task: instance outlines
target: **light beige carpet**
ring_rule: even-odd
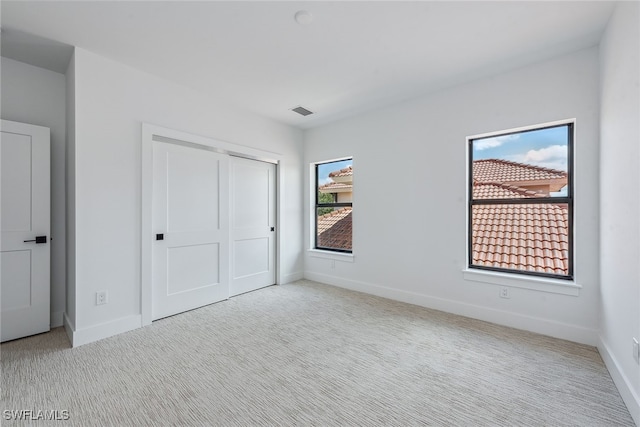
[[[160,425],[227,426],[291,425],[306,426],[402,426],[421,425],[452,426],[633,426],[632,420],[598,354],[594,348],[302,280],[290,285],[274,286],[156,322],[151,326],[71,350],[63,329],[1,345],[3,410],[67,410],[70,420],[53,422],[33,421],[31,425],[118,426]],[[4,420],[2,425],[25,425]]]

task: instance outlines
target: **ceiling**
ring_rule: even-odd
[[[39,2],[2,0],[1,5],[2,55],[63,73],[74,45],[208,94],[223,102],[299,128],[306,129],[406,99],[595,45],[599,42],[615,4],[609,1],[501,1],[497,2],[363,1],[320,2],[272,1],[177,1]],[[308,11],[314,20],[306,25],[298,24],[293,16],[300,10]],[[289,110],[300,105],[316,113],[305,117]]]

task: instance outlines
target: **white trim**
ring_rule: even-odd
[[[64,313],[63,311],[60,311],[56,312],[51,312],[50,315],[50,328],[54,328],[58,327],[63,326],[64,322],[63,315],[64,317]]]
[[[213,145],[191,142],[183,140],[185,138],[179,139],[168,137],[155,133],[151,136],[154,141],[167,143],[187,147],[206,150],[233,157],[237,157],[252,160],[260,161],[273,164],[277,164],[279,160],[276,160],[271,157],[271,153],[265,152],[261,152],[261,150],[255,150],[252,154],[220,148],[219,144]]]
[[[298,271],[300,272],[296,272],[283,275],[281,279],[277,281],[277,284],[282,285],[280,284],[285,284],[294,282],[300,280],[304,279],[304,275],[302,271]]]
[[[498,136],[514,133],[523,132],[542,128],[558,126],[564,125],[572,123],[575,124],[576,122],[576,118],[568,118],[570,119],[565,119],[542,123],[533,125],[529,125],[520,127],[497,131],[488,132],[469,136],[467,136],[467,142],[472,139],[477,139]]]
[[[276,216],[275,221],[276,230],[275,237],[276,241],[275,243],[276,249],[275,276],[276,284],[290,283],[284,273],[280,261],[283,248],[280,230],[282,229],[284,222],[283,222],[281,213],[285,212],[284,205],[284,185],[283,172],[285,168],[283,165],[283,159],[280,159],[276,167]]]
[[[152,136],[158,136],[165,140],[170,139],[177,143],[195,144],[209,148],[220,153],[227,154],[275,163],[279,162],[282,156],[277,153],[267,151],[244,146],[209,137],[194,134],[177,130],[162,127],[147,123],[142,123],[143,131],[143,136],[147,133]]]
[[[353,156],[342,156],[344,157],[340,157],[333,159],[323,160],[321,161],[311,162],[311,165],[316,166],[314,165],[329,163],[338,162],[340,161],[353,160]]]
[[[305,272],[305,278],[311,280],[407,303],[476,319],[541,334],[593,346],[597,345],[597,330],[537,317],[528,316],[516,313],[431,296],[419,293],[401,290],[364,282],[346,279],[321,273]]]
[[[542,277],[542,280],[536,280],[538,276],[526,276],[516,273],[503,273],[491,271],[487,276],[480,275],[477,270],[464,269],[465,280],[509,286],[560,294],[578,296],[581,287],[574,282],[577,274],[576,251],[576,217],[575,200],[576,186],[575,150],[576,138],[576,118],[566,119],[498,131],[490,132],[467,136],[465,142],[465,159],[466,169],[465,178],[466,194],[465,235],[465,255],[468,260],[471,249],[469,245],[469,202],[470,196],[469,192],[470,172],[469,162],[470,158],[470,140],[504,135],[550,127],[573,124],[573,143],[571,156],[572,186],[574,202],[572,236],[573,248],[573,281],[565,281]]]
[[[315,248],[316,236],[316,207],[315,203],[316,181],[315,169],[316,165],[341,161],[352,160],[352,168],[354,163],[354,156],[351,155],[329,160],[324,160],[309,163],[309,196],[307,201],[309,204],[309,227],[307,231],[309,238],[309,246],[307,249],[308,252],[322,253],[327,254],[337,254],[354,256],[353,254],[337,252],[326,250],[320,250]],[[320,255],[316,257],[344,261],[347,259],[338,257],[322,256]],[[354,192],[352,199],[356,198],[355,193]],[[355,200],[352,200],[352,207],[354,204]],[[354,261],[346,261],[350,263]]]
[[[354,263],[354,255],[351,253],[347,253],[316,249],[308,249],[307,252],[309,256],[317,258],[329,259],[337,261],[347,262]]]
[[[142,319],[141,315],[133,315],[85,328],[78,330],[73,330],[70,320],[66,317],[65,328],[68,334],[71,332],[70,337],[72,347],[76,347],[103,339],[136,329],[142,327]]]
[[[153,140],[168,141],[181,145],[196,146],[232,156],[242,157],[276,164],[276,219],[277,223],[276,232],[276,283],[281,283],[282,275],[280,266],[281,254],[281,231],[284,225],[280,214],[285,211],[283,205],[284,201],[280,194],[282,190],[283,176],[282,155],[280,154],[235,144],[220,140],[162,127],[142,122],[142,142],[141,147],[142,153],[142,190],[141,199],[142,203],[141,216],[141,321],[143,326],[150,325],[152,321],[152,282],[151,278],[152,264],[152,220],[153,168]]]
[[[632,386],[634,382],[624,374],[616,358],[604,341],[599,335],[597,347],[606,367],[608,370],[628,410],[636,424],[640,426],[640,397],[634,390]]]
[[[153,183],[153,135],[155,128],[143,122],[142,127],[142,166],[141,179],[142,183],[141,194],[141,312],[142,326],[150,325],[152,321],[152,245],[153,243],[149,237],[152,236],[152,205]]]
[[[505,273],[481,270],[467,269],[462,272],[465,280],[493,284],[503,286],[520,288],[550,293],[574,296],[579,296],[582,286],[570,281],[534,276],[523,275],[512,273]]]
[[[74,324],[68,316],[69,315],[65,312],[63,315],[63,325],[65,329],[65,331],[72,346],[73,346],[73,338],[75,329],[75,325]]]

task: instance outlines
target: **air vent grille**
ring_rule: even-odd
[[[303,116],[307,116],[313,114],[313,112],[301,106],[297,106],[299,107],[292,108],[291,111],[295,112]]]

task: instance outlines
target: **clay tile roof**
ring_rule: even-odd
[[[472,261],[474,265],[563,275],[567,275],[569,270],[568,259],[569,246],[567,206],[562,204],[494,204],[490,205],[474,205],[473,212]],[[558,188],[565,184],[569,174],[562,171],[496,159],[473,161],[473,199],[492,199],[548,197],[545,193],[536,192],[523,187],[529,186],[533,182],[544,182],[553,183]]]
[[[474,265],[521,270],[563,275],[568,275],[568,230],[566,205],[550,204],[528,204],[524,205],[477,205],[473,207],[473,239],[472,256]]]
[[[353,169],[351,165],[347,167],[339,170],[331,172],[328,176],[332,178],[334,177],[351,176],[353,175]]]
[[[480,182],[497,182],[506,183],[524,181],[551,180],[558,180],[567,179],[568,175],[567,172],[526,164],[499,159],[488,159],[484,160],[475,160],[473,166],[473,179]]]
[[[317,246],[328,248],[348,250],[352,249],[352,207],[345,207],[328,213],[317,218],[317,229],[318,237]]]
[[[332,190],[343,190],[352,189],[353,185],[352,184],[348,184],[336,182],[331,182],[326,184],[319,187],[320,192],[321,191]]]
[[[540,193],[516,186],[493,182],[474,182],[473,191],[473,199],[487,199],[524,198],[545,197],[545,195]]]

